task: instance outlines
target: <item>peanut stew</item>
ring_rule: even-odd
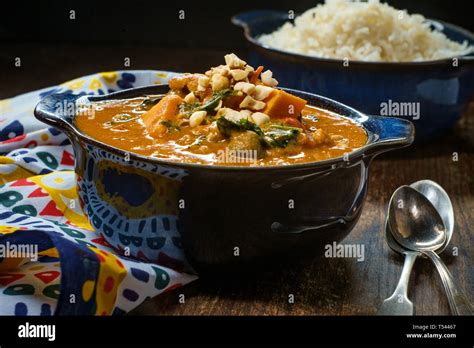
[[[263,71],[263,67],[253,68],[234,54],[229,54],[224,57],[227,64],[212,68],[204,74],[186,74],[171,78],[169,82],[170,91],[164,95],[150,95],[131,99],[102,101],[92,103],[92,116],[84,117],[78,114],[75,119],[76,124],[82,132],[102,142],[126,151],[171,161],[204,164],[235,165],[285,165],[323,160],[342,156],[364,145],[368,139],[365,130],[349,119],[322,109],[307,105],[307,101],[275,87],[278,83],[270,70]]]

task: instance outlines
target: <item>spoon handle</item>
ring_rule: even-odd
[[[442,280],[447,296],[449,304],[451,310],[453,315],[473,315],[474,313],[472,306],[469,301],[465,295],[462,291],[455,283],[452,275],[444,263],[435,252],[431,251],[424,251],[423,253],[432,260],[436,267]]]
[[[409,299],[407,293],[409,280],[412,268],[416,259],[419,254],[420,253],[408,251],[404,253],[405,257],[401,275],[398,283],[395,290],[391,296],[385,300],[379,309],[376,315],[414,315],[414,308],[413,304]]]

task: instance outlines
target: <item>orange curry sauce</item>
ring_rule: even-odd
[[[324,160],[342,156],[364,145],[368,139],[364,129],[348,119],[318,108],[307,106],[303,109],[301,121],[307,128],[321,129],[325,137],[323,142],[314,147],[306,147],[293,142],[284,148],[274,147],[265,149],[265,155],[261,158],[244,161],[226,161],[224,155],[229,142],[228,138],[211,141],[207,138],[211,131],[210,124],[203,124],[196,127],[183,126],[168,132],[164,136],[157,138],[150,136],[141,118],[145,111],[140,106],[145,98],[133,98],[135,99],[105,101],[92,103],[93,117],[77,115],[75,122],[78,128],[84,133],[97,140],[125,151],[161,159],[177,162],[223,165],[266,166],[271,165],[286,165]],[[132,121],[116,124],[111,124],[112,116],[125,113],[132,116]]]

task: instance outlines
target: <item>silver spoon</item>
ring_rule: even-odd
[[[452,313],[456,315],[473,315],[473,310],[471,305],[465,296],[455,283],[451,274],[445,265],[439,257],[434,251],[442,247],[446,240],[447,234],[445,225],[440,215],[435,208],[425,196],[413,188],[408,186],[402,186],[395,191],[389,204],[389,226],[396,241],[407,249],[420,252],[427,256],[435,265],[440,274],[447,293],[448,299]]]
[[[400,254],[406,255],[400,278],[395,290],[391,296],[384,300],[376,315],[414,315],[414,309],[413,303],[408,299],[408,285],[411,271],[416,258],[422,254],[416,251],[411,251],[406,249],[396,242],[392,235],[388,221],[388,214],[385,223],[385,228],[387,243],[392,250]],[[448,195],[442,187],[435,182],[430,180],[422,180],[409,185],[424,195],[433,205],[439,213],[443,221],[447,231],[447,237],[443,246],[435,252],[439,254],[444,251],[452,238],[454,227],[454,214],[452,204]]]

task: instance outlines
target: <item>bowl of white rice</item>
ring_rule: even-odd
[[[397,9],[377,0],[362,1],[358,0],[326,0],[326,2],[308,10],[299,15],[288,12],[259,10],[242,13],[232,17],[233,23],[243,27],[245,36],[251,47],[249,60],[252,65],[262,65],[272,70],[282,86],[304,90],[329,97],[371,114],[408,118],[415,123],[418,141],[430,139],[450,129],[458,119],[474,94],[474,35],[468,31],[448,23],[426,18],[420,14],[412,14],[403,9]]]

